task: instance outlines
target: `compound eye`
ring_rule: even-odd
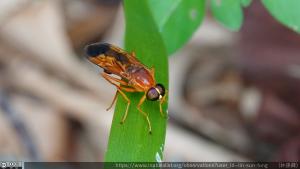
[[[88,57],[95,57],[101,54],[103,54],[107,52],[110,48],[110,45],[106,43],[96,43],[88,45],[85,48],[85,52]]]
[[[158,89],[161,96],[164,96],[165,94],[165,89],[163,85],[162,84],[158,84],[154,87],[156,87],[156,89]]]
[[[147,99],[153,101],[160,99],[159,98],[159,94],[155,88],[153,87],[149,89],[146,95]]]

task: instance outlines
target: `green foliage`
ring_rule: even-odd
[[[152,126],[152,134],[148,134],[148,127],[147,122],[143,115],[138,111],[136,107],[143,94],[141,93],[127,93],[128,98],[131,100],[131,104],[126,121],[121,126],[120,122],[125,111],[127,103],[121,96],[119,96],[115,110],[109,140],[108,147],[105,158],[105,161],[114,162],[124,162],[128,161],[143,162],[154,162],[162,160],[162,154],[164,147],[164,143],[165,139],[167,118],[161,116],[159,110],[159,103],[157,102],[146,101],[142,106],[143,110],[148,113]],[[156,26],[155,22],[146,0],[125,0],[124,2],[126,25],[125,44],[127,51],[135,51],[136,54],[140,61],[150,67],[155,67],[155,77],[158,82],[164,84],[167,89],[168,87],[168,64],[166,52],[162,38]],[[167,109],[167,103],[165,103],[163,107],[165,113]]]
[[[251,0],[211,0],[211,7],[212,13],[215,19],[229,29],[234,31],[238,31],[240,28],[242,24],[243,20],[243,6],[245,7],[251,4]]]
[[[128,52],[134,51],[141,62],[150,67],[154,67],[156,72],[155,77],[158,82],[164,84],[168,89],[168,63],[167,56],[172,54],[187,42],[203,20],[205,8],[205,0],[124,0],[124,4],[126,24],[125,45]],[[127,102],[120,95],[118,98],[113,119],[105,161],[112,162],[127,162],[131,161],[138,162],[156,162],[162,160],[166,130],[167,119],[160,116],[158,102],[145,101],[142,107],[143,110],[148,113],[152,126],[152,136],[148,132],[148,126],[145,117],[138,111],[136,107],[143,93],[126,93],[132,102],[125,123],[121,125],[120,122],[126,109]],[[251,0],[211,0],[210,6],[214,17],[222,24],[231,30],[236,31],[240,29],[243,21],[243,7],[250,6]],[[262,2],[274,17],[284,24],[296,31],[300,33],[300,9],[300,0],[263,0]],[[165,113],[167,109],[167,102],[163,108]]]
[[[267,9],[278,21],[295,31],[299,33],[300,33],[300,21],[299,16],[300,18],[300,1],[298,0],[263,0],[262,2]]]
[[[205,0],[148,0],[149,6],[155,20],[157,26],[162,36],[169,56],[186,43],[201,23],[203,19],[204,15],[205,7]]]
[[[247,7],[251,4],[252,0],[241,0],[241,3],[243,7]]]
[[[251,4],[251,0],[211,0],[211,7],[212,13],[215,19],[230,30],[237,31],[239,30],[242,24],[243,20],[243,7],[247,7]],[[275,18],[280,22],[295,31],[300,33],[300,18],[299,20],[300,12],[300,0],[262,0],[263,4],[272,15]]]

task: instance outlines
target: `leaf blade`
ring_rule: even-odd
[[[211,0],[211,7],[212,13],[215,19],[224,26],[229,29],[233,31],[238,31],[240,28],[242,24],[243,20],[243,13],[241,5],[241,1],[237,0]]]
[[[205,0],[163,0],[165,1],[157,0],[149,0],[149,6],[151,11],[153,15],[158,28],[162,36],[169,56],[185,44],[190,38],[198,27],[202,22],[204,17],[205,7]]]
[[[157,102],[145,101],[142,108],[145,112],[149,113],[149,117],[152,125],[152,136],[148,132],[148,126],[146,120],[137,109],[136,106],[139,100],[142,96],[142,93],[126,93],[132,102],[129,110],[127,119],[123,125],[120,125],[120,121],[126,108],[126,101],[119,95],[114,115],[110,133],[108,147],[105,158],[105,161],[110,162],[126,162],[130,161],[141,162],[156,162],[162,160],[162,154],[164,146],[167,119],[160,116],[159,107]],[[162,39],[155,24],[146,0],[125,0],[124,4],[126,23],[125,45],[128,51],[135,51],[136,54],[140,61],[149,66],[155,66],[156,72],[156,81],[162,83],[167,89],[168,83],[168,67],[167,56]],[[167,102],[163,107],[164,113],[167,108]]]
[[[243,7],[247,7],[251,4],[252,0],[241,0],[241,3]]]
[[[300,33],[300,18],[299,20],[300,12],[300,1],[298,0],[262,0],[263,4],[266,8],[271,14],[271,15],[281,23],[286,26],[290,28],[296,32]]]

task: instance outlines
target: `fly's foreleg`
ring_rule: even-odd
[[[167,113],[164,114],[162,108],[162,104],[165,103],[166,97],[168,94],[168,90],[166,90],[165,94],[161,100],[160,99],[159,105],[160,109],[160,113],[162,117],[166,117],[167,115]]]

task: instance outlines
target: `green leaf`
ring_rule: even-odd
[[[241,3],[243,7],[247,7],[251,4],[252,0],[241,0]]]
[[[274,17],[280,22],[286,26],[299,33],[300,33],[300,1],[298,0],[264,0],[262,1],[264,5],[273,16]]]
[[[251,1],[249,0],[211,0],[211,8],[214,18],[222,24],[229,29],[233,31],[238,31],[240,28],[242,24],[243,20],[243,10],[242,6],[246,6],[250,5]]]
[[[203,20],[205,8],[205,0],[149,0],[148,2],[152,13],[154,17],[155,21],[162,36],[169,56],[182,46],[187,42]]]
[[[105,158],[105,161],[110,162],[126,162],[130,161],[141,162],[154,162],[161,161],[163,152],[165,139],[167,118],[160,116],[159,103],[152,101],[145,101],[141,108],[148,113],[152,126],[152,134],[149,134],[147,122],[144,116],[138,111],[136,107],[143,93],[125,93],[131,101],[130,109],[125,123],[121,125],[120,122],[125,111],[127,103],[120,95],[118,98],[110,133],[108,147]],[[158,83],[162,83],[168,89],[168,65],[167,56],[163,41],[152,16],[146,0],[125,0],[124,3],[126,24],[125,43],[127,51],[135,51],[136,55],[140,61],[149,67],[155,67],[155,77]],[[167,107],[167,103],[164,103],[163,110],[166,114]]]

